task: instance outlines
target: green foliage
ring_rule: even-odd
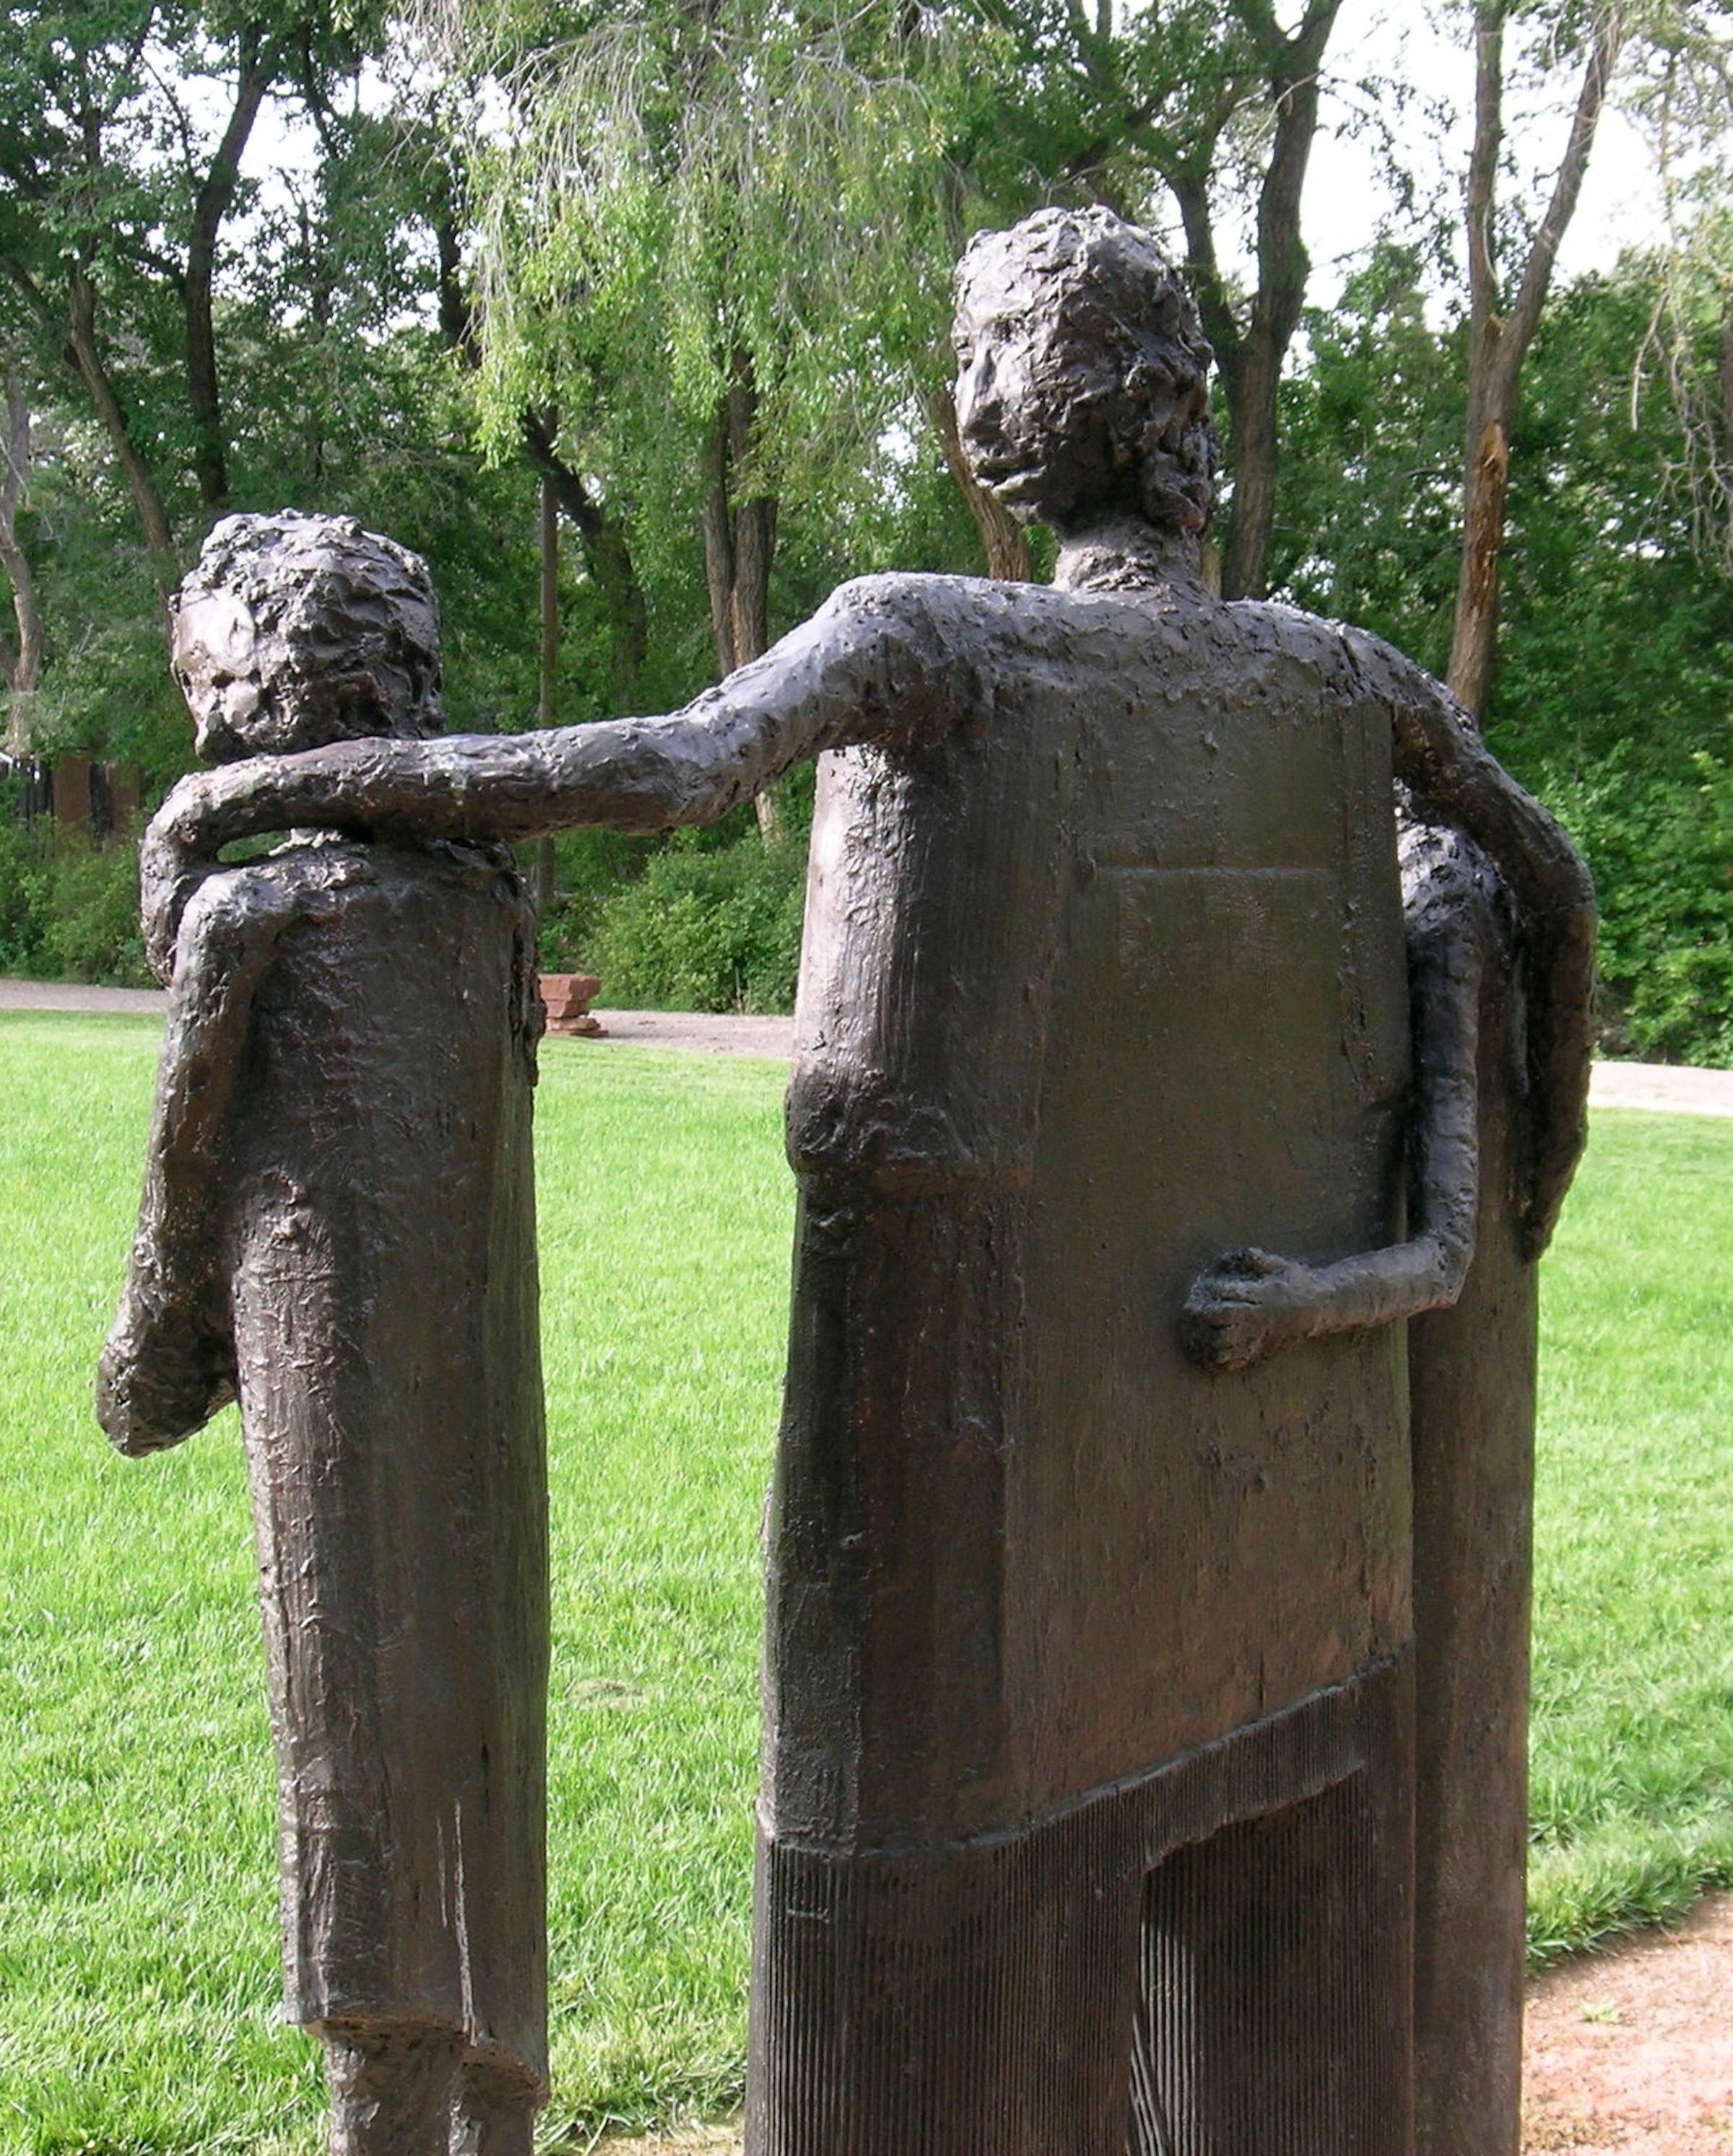
[[[606,829],[586,829],[558,835],[555,842],[556,867],[553,898],[541,908],[538,926],[539,961],[544,971],[590,971],[597,913],[604,901],[642,873],[662,842]],[[526,847],[520,858],[526,875],[536,872],[536,849]]]
[[[192,761],[192,727],[183,704],[168,674],[159,588],[144,553],[124,524],[79,490],[86,473],[63,468],[40,490],[45,536],[37,552],[37,578],[46,622],[49,664],[37,701],[32,747],[49,761],[62,754],[92,756],[137,767],[150,794],[160,793]]]
[[[1709,1064],[1733,1062],[1733,840],[1725,773],[1733,757],[1733,577],[1695,548],[1691,499],[1673,483],[1684,454],[1678,415],[1658,381],[1632,378],[1655,305],[1653,264],[1632,263],[1615,279],[1583,278],[1562,295],[1536,344],[1513,452],[1513,517],[1501,665],[1489,716],[1489,739],[1517,775],[1536,787],[1579,836],[1597,881],[1614,1045],[1658,1058]]]
[[[791,1011],[797,970],[805,879],[805,848],[788,839],[768,847],[750,832],[722,849],[675,843],[651,859],[643,875],[602,901],[596,911],[587,963],[602,978],[606,1000],[619,1007],[749,1012]]]
[[[664,412],[706,426],[744,346],[767,393],[792,412],[847,410],[867,438],[884,416],[879,385],[859,371],[863,340],[881,337],[911,284],[908,213],[937,147],[932,116],[910,81],[903,12],[893,8],[723,0],[700,13],[661,0],[597,8],[580,3],[536,8],[467,8],[467,59],[500,80],[517,122],[509,139],[475,155],[487,336],[485,377],[490,403],[508,435],[524,406],[556,401],[581,424],[585,395],[604,374],[611,393],[650,393]],[[635,386],[618,362],[622,352],[660,360]],[[798,437],[773,425],[767,438],[785,447]]]
[[[1460,458],[1464,398],[1460,333],[1436,331],[1427,321],[1421,260],[1413,250],[1382,244],[1346,285],[1336,308],[1309,310],[1304,319],[1305,359],[1282,385],[1281,414],[1284,448],[1270,563],[1275,589],[1296,604],[1371,629],[1436,671],[1448,656],[1459,536]]]
[[[784,1013],[792,1009],[802,927],[806,847],[814,797],[814,771],[809,764],[790,773],[781,787],[782,834],[775,845],[767,848],[744,809],[713,827],[689,829],[664,841],[595,829],[567,833],[556,841],[555,900],[542,912],[539,934],[541,963],[546,971],[593,971],[602,978],[602,1000],[613,1006]]]
[[[35,835],[11,819],[4,794],[0,794],[0,973],[26,978],[39,977],[44,969],[41,957],[44,937],[44,865]]]
[[[1654,265],[1633,260],[1613,278],[1585,277],[1560,294],[1530,353],[1515,436],[1500,660],[1486,728],[1492,747],[1571,828],[1595,872],[1602,911],[1607,1048],[1700,1064],[1733,1061],[1733,842],[1725,774],[1733,763],[1733,577],[1694,549],[1695,503],[1674,482],[1684,454],[1678,417],[1660,382],[1633,376],[1654,314]],[[1288,447],[1275,545],[1279,588],[1301,603],[1364,623],[1437,669],[1448,655],[1455,584],[1461,393],[1459,326],[1428,325],[1413,258],[1385,249],[1348,288],[1340,310],[1308,317],[1309,362],[1284,388]]]
[[[94,846],[76,833],[57,834],[49,850],[49,901],[43,939],[44,955],[57,978],[134,986],[154,985],[145,963],[139,919],[136,845],[122,837]]]
[[[1733,772],[1727,762],[1700,752],[1689,778],[1645,768],[1627,744],[1583,771],[1543,776],[1541,788],[1577,841],[1596,875],[1602,907],[1601,970],[1607,997],[1602,1034],[1609,1050],[1654,1059],[1733,1068]]]
[[[535,490],[526,470],[485,470],[475,450],[472,387],[431,325],[438,277],[431,224],[449,208],[449,182],[408,90],[383,110],[377,80],[363,96],[354,82],[367,42],[382,54],[387,33],[376,8],[181,7],[128,0],[74,8],[40,0],[0,23],[0,348],[28,382],[37,441],[18,525],[41,595],[48,661],[34,715],[34,746],[138,764],[153,795],[188,764],[191,732],[166,672],[161,596],[219,510],[331,509],[399,536],[428,557],[444,606],[448,706],[454,722],[485,732],[524,723],[535,706]],[[244,54],[269,87],[253,160],[269,127],[282,137],[279,167],[266,180],[242,179],[222,232],[213,316],[228,492],[220,505],[204,500],[193,469],[201,433],[192,412],[185,300],[195,203],[233,100]],[[74,275],[94,293],[95,339],[172,530],[174,561],[146,554],[137,505],[84,382],[65,366],[66,312]],[[577,682],[600,676],[578,602],[570,656]]]
[[[0,971],[28,978],[67,979],[119,986],[154,986],[146,963],[138,916],[137,850],[134,840],[120,835],[94,846],[81,832],[59,830],[45,820],[32,830],[8,820],[0,822]]]

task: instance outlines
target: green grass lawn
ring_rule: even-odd
[[[242,1464],[232,1416],[178,1450],[141,1464],[111,1456],[89,1416],[90,1375],[110,1312],[136,1199],[156,1028],[147,1019],[0,1019],[5,1158],[0,1186],[0,2156],[313,2156],[323,2098],[314,2046],[277,2024],[271,1783]],[[782,1365],[790,1209],[777,1066],[551,1045],[539,1101],[545,1323],[555,1486],[552,2144],[582,2148],[594,2125],[726,2105],[740,2082],[756,1722],[757,1532]],[[1551,1950],[1733,1878],[1733,1458],[1720,1404],[1733,1394],[1733,1122],[1605,1115],[1548,1275],[1536,1700],[1535,1939]]]

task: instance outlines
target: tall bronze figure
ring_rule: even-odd
[[[544,1724],[548,1629],[544,1458],[531,1150],[531,1090],[539,1022],[530,914],[509,855],[496,846],[300,833],[267,857],[204,880],[181,921],[139,1237],[98,1386],[100,1419],[122,1450],[142,1454],[182,1440],[238,1396],[250,1470],[278,1768],[287,2013],[325,2038],[336,2156],[526,2156],[546,2076]],[[419,560],[341,519],[234,517],[218,524],[176,604],[174,656],[207,757],[231,759],[372,734],[418,738],[439,726],[437,611]]]
[[[1375,639],[1273,605],[1221,603],[1202,583],[1199,554],[1215,491],[1203,343],[1187,294],[1148,239],[1104,212],[1049,212],[973,244],[960,275],[958,417],[981,480],[1061,542],[1052,588],[895,574],[852,583],[776,649],[674,716],[482,742],[357,742],[188,783],[155,827],[146,892],[159,947],[226,838],[307,822],[473,842],[595,821],[647,830],[719,814],[800,757],[822,752],[787,1127],[800,1195],[788,1383],[772,1510],[747,2138],[755,2156],[1397,2156],[1415,2147],[1415,1553],[1404,1320],[1459,1295],[1486,1213],[1525,1267],[1548,1234],[1582,1139],[1592,897],[1577,858],[1438,685]],[[1520,1056],[1489,1074],[1520,1096],[1488,1189],[1479,984],[1520,982]],[[1408,927],[1397,866],[1397,788],[1407,814]],[[1459,2147],[1443,2115],[1421,2123],[1428,2156]]]

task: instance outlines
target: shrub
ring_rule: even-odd
[[[784,1014],[793,1008],[804,890],[805,848],[792,840],[768,847],[752,832],[720,849],[679,835],[649,860],[642,875],[602,900],[595,909],[585,963],[602,979],[605,999],[619,1006]]]
[[[70,979],[122,987],[152,985],[145,960],[138,912],[136,841],[121,835],[94,845],[84,834],[43,822],[33,829],[0,821],[0,970],[28,977]]]
[[[1733,1065],[1733,768],[1704,752],[1695,757],[1689,777],[1643,770],[1623,746],[1580,778],[1543,779],[1541,791],[1580,844],[1595,875],[1602,919],[1600,965],[1611,1008],[1602,1044],[1613,1052],[1711,1066]]]
[[[0,814],[0,973],[28,977],[38,975],[44,967],[42,939],[46,910],[47,851],[33,831]]]
[[[543,970],[551,972],[591,970],[597,917],[603,906],[641,875],[665,841],[599,829],[587,829],[560,834],[555,842],[555,897],[541,911],[538,925],[539,957]],[[519,859],[526,875],[532,878],[537,864],[535,845],[521,848]]]
[[[122,986],[153,985],[146,963],[139,913],[138,860],[136,839],[119,835],[94,846],[76,831],[57,834],[49,849],[49,912],[43,928],[43,950],[51,968],[64,978]]]

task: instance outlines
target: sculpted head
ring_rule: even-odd
[[[217,523],[172,605],[173,670],[193,716],[200,757],[218,762],[256,753],[286,753],[365,736],[426,738],[442,726],[438,613],[428,570],[418,557],[350,519],[285,512],[274,516],[233,516]]]
[[[1206,377],[1213,357],[1188,293],[1151,238],[1102,208],[1080,211],[1043,209],[1007,232],[977,234],[960,264],[954,337],[960,367],[956,396],[960,436],[978,481],[1022,519],[1043,521],[1064,536],[1129,516],[1177,534],[1201,534],[1213,509],[1216,439],[1208,412]]]

